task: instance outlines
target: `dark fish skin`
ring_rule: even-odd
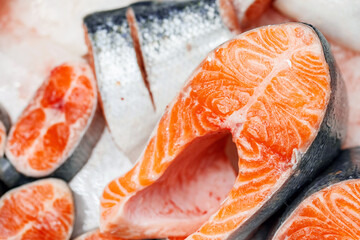
[[[266,222],[265,222],[257,229],[256,229],[254,233],[249,236],[246,240],[266,240],[267,237],[271,229],[271,224],[269,224]]]
[[[74,151],[60,167],[47,177],[59,178],[69,182],[76,174],[86,163],[89,158],[90,158],[92,151],[99,140],[105,128],[105,122],[99,107],[97,109],[89,126],[87,130]],[[29,177],[22,174],[17,171],[12,165],[9,160],[4,157],[0,159],[0,179],[7,188],[11,188],[19,186],[33,181],[38,180],[38,178]],[[0,192],[1,194],[1,187]]]
[[[322,34],[314,27],[308,24],[304,24],[312,28],[318,36],[321,42],[326,61],[328,65],[331,79],[331,95],[324,118],[319,128],[318,134],[309,148],[303,156],[295,156],[298,162],[291,175],[283,185],[262,207],[262,208],[232,234],[228,239],[245,239],[260,225],[280,208],[283,202],[294,194],[305,184],[313,179],[323,170],[329,166],[340,150],[341,144],[345,137],[347,128],[348,108],[347,96],[345,86],[330,50],[330,45]]]
[[[341,152],[332,165],[310,184],[307,188],[302,191],[287,209],[281,217],[278,222],[273,228],[271,232],[267,238],[268,240],[272,239],[276,232],[279,228],[288,218],[299,205],[307,198],[313,194],[325,188],[340,182],[352,179],[360,179],[360,147],[353,148],[347,149]]]

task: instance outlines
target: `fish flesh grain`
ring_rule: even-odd
[[[269,239],[287,239],[291,240],[300,239],[318,240],[327,239],[360,239],[360,147],[344,150],[333,164],[322,176],[318,178],[304,191],[300,194],[280,220]]]
[[[1,197],[0,202],[0,239],[14,240],[37,239],[65,240],[69,239],[73,228],[74,214],[74,206],[71,192],[66,183],[62,180],[51,178],[39,180],[11,190]]]
[[[40,87],[33,98],[10,130],[5,152],[7,157],[16,170],[25,176],[34,177],[41,177],[49,175],[57,169],[73,154],[77,154],[76,157],[79,161],[81,153],[89,157],[92,149],[97,141],[94,138],[99,138],[104,128],[104,121],[101,121],[101,115],[100,110],[96,115],[97,103],[97,96],[96,83],[89,67],[85,64],[64,64],[57,67],[52,70],[49,77]],[[77,146],[82,147],[89,146],[84,150],[79,150],[74,152]],[[83,136],[92,138],[82,141]],[[95,118],[99,124],[92,122]],[[68,169],[74,167],[73,163]],[[86,134],[87,130],[92,133]],[[69,173],[65,170],[64,174]]]
[[[168,2],[157,3],[153,2],[138,3],[122,9],[92,14],[84,19],[86,36],[93,61],[103,108],[107,123],[117,145],[135,163],[143,149],[154,127],[167,105],[175,96],[191,73],[209,51],[233,36],[221,16],[219,5],[216,0],[207,0],[205,1]]]
[[[103,189],[109,181],[126,171],[131,167],[129,160],[124,154],[117,150],[111,139],[108,131],[106,131],[103,136],[98,145],[101,148],[98,150],[94,150],[92,159],[82,168],[69,184],[74,194],[75,202],[79,209],[76,213],[76,218],[73,236],[77,236],[80,234],[93,229],[99,226],[99,222],[98,218],[99,214],[99,199]],[[175,15],[175,10],[180,10],[174,6],[183,6],[179,3],[175,4],[168,4],[164,5],[151,3],[147,3],[143,6],[151,6],[151,10],[149,9],[146,11],[149,15],[144,14],[140,11],[141,22],[145,19],[155,28],[156,24],[152,20],[151,16],[155,16],[159,14],[156,19],[162,16],[166,19],[170,19],[180,13],[178,11]],[[114,19],[119,22],[127,21],[125,20],[128,19],[131,27],[131,39],[137,47],[134,47],[135,51],[136,60],[139,66],[137,71],[144,73],[144,65],[140,65],[138,59],[143,57],[138,48],[140,45],[139,40],[139,36],[136,36],[136,22],[135,16],[130,14],[130,11],[124,12],[121,15],[117,9],[114,13]],[[226,2],[227,1],[219,1],[219,10],[225,24],[232,30],[237,28],[236,24],[233,24],[229,23],[233,18]],[[131,118],[132,114],[127,114],[127,115],[118,119],[114,118],[115,121],[123,120],[124,127],[135,120],[136,117]],[[161,20],[163,28],[178,28],[177,23],[178,22]],[[138,118],[142,119],[146,118],[148,121],[140,121],[138,126],[133,126],[133,128],[128,131],[133,131],[143,125],[148,123],[149,119],[146,112]],[[97,21],[89,21],[89,27],[100,28],[101,22],[105,26],[110,26],[103,23],[104,19]],[[204,29],[197,35],[186,30],[182,35],[189,36],[200,36],[208,30]],[[121,66],[128,62],[128,59],[124,60],[119,59],[118,66]],[[107,50],[107,54],[112,54],[118,48],[114,47]],[[149,98],[145,98],[147,102],[152,114],[154,114],[154,110],[151,107]],[[124,51],[120,51],[121,53],[116,52],[114,56],[119,57],[124,56]],[[153,42],[157,41],[159,44],[164,45],[161,38],[157,37]],[[159,101],[159,104],[166,105],[170,100],[165,99],[164,102]],[[128,109],[123,109],[128,113],[134,110],[136,112],[130,105]],[[192,57],[194,55],[189,54],[182,56],[182,59]],[[170,71],[163,73],[169,75],[161,78],[164,79],[167,77],[175,77],[169,74]],[[138,87],[145,88],[141,78]],[[143,149],[145,146],[145,142],[139,145],[138,149]],[[128,97],[132,97],[136,95],[135,89],[130,90],[133,94]],[[177,49],[180,55],[184,51],[179,47]],[[107,23],[112,22],[111,17],[109,17],[105,22]],[[164,63],[168,62],[167,57],[162,57]],[[156,65],[161,67],[161,62],[155,61]],[[174,53],[171,58],[176,59],[178,56]],[[117,97],[116,91],[114,90],[112,97]],[[213,48],[221,42],[216,43],[212,43]],[[180,91],[181,83],[178,87],[176,91]],[[93,55],[99,56],[99,53],[94,52]],[[128,139],[124,138],[126,144],[130,140]],[[142,6],[142,4],[136,4],[138,8]],[[104,76],[108,77],[107,72],[104,72]],[[194,68],[198,63],[196,63],[190,68]],[[122,49],[127,46],[119,45]],[[219,38],[219,36],[211,36],[215,38]],[[108,60],[105,56],[102,60]],[[99,16],[106,16],[103,14],[99,14]],[[85,26],[87,21],[89,19],[85,19]],[[108,34],[107,37],[115,35]],[[164,38],[172,37],[166,35]],[[166,45],[167,47],[170,43],[168,41]],[[183,63],[187,63],[187,60],[185,59]],[[197,49],[190,49],[193,50],[199,52]],[[143,79],[146,76],[140,75]],[[159,105],[157,105],[157,110],[159,110]],[[140,114],[139,107],[137,113]],[[182,37],[182,39],[187,39],[189,38]],[[182,21],[188,21],[186,18]],[[116,84],[113,85],[115,90]],[[155,35],[153,31],[151,35]],[[125,37],[122,33],[121,37]],[[114,41],[114,45],[118,42]],[[106,175],[102,174],[106,171]],[[209,46],[208,52],[209,51],[211,46]],[[165,13],[168,11],[172,13]],[[89,17],[91,19],[98,19]],[[186,47],[184,43],[182,46]],[[112,33],[116,35],[116,32]],[[143,36],[148,38],[149,36]],[[126,117],[129,117],[128,121]],[[154,120],[154,126],[156,121]],[[92,23],[97,23],[93,25]],[[147,46],[143,44],[142,46]],[[134,59],[134,64],[136,64]]]
[[[344,149],[359,146],[360,144],[360,124],[358,119],[360,119],[360,105],[358,104],[360,101],[360,84],[358,84],[360,81],[360,52],[350,50],[350,46],[344,47],[338,44],[333,41],[330,41],[331,50],[335,59],[344,81],[346,86],[348,98],[349,107],[348,130],[345,141],[343,143],[342,148]],[[270,8],[263,14],[259,20],[253,23],[252,27],[258,27],[266,25],[277,24],[291,21],[292,20],[282,15],[278,12],[272,8]],[[312,24],[312,21],[307,23]],[[331,22],[326,23],[331,25]]]
[[[202,1],[154,2],[143,2],[131,5],[126,8],[111,11],[92,14],[84,18],[85,32],[90,54],[96,74],[105,117],[109,128],[117,145],[133,162],[137,160],[145,145],[152,130],[164,111],[167,105],[175,96],[191,73],[209,51],[241,31],[235,11],[231,0],[206,0]],[[252,16],[251,19],[256,19],[268,5],[267,1],[258,1],[248,2],[241,0],[237,0],[237,5],[242,6],[242,10]],[[125,111],[127,116],[122,116]],[[143,121],[146,117],[147,121]]]
[[[298,22],[262,27],[243,33],[212,51],[194,72],[178,95],[169,106],[156,127],[144,152],[139,160],[129,172],[109,183],[104,190],[101,201],[100,231],[104,234],[127,238],[163,238],[169,236],[190,236],[185,239],[224,239],[231,238],[244,239],[280,207],[283,202],[299,188],[310,177],[314,176],[335,157],[345,136],[347,117],[347,103],[345,86],[338,72],[328,44],[322,34],[309,25]],[[225,136],[231,135],[238,154],[238,176],[229,161],[212,161],[206,155],[222,143]]]
[[[360,51],[360,29],[358,26],[358,22],[360,22],[360,1],[354,0],[334,0],[330,1],[324,0],[275,0],[273,5],[282,13],[291,18],[301,21],[313,24],[316,27],[326,36],[339,44],[355,51]]]
[[[154,99],[154,103],[160,118],[167,105],[176,95],[192,72],[210,50],[229,39],[233,36],[223,20],[219,5],[216,0],[209,0],[205,1],[191,1],[175,3],[171,2],[165,3],[148,2],[148,4],[142,3],[131,5],[129,9],[130,13],[133,17],[129,23],[133,24],[138,36],[139,45],[145,69],[146,77],[149,84],[150,91]]]
[[[74,239],[75,240],[124,240],[124,239],[116,237],[106,236],[102,235],[99,230],[95,230],[90,232],[89,232],[82,235]]]
[[[178,215],[182,218],[179,222],[169,222],[172,228],[177,228],[179,224],[186,226],[194,231],[198,228],[199,224],[205,221],[211,214],[215,212],[217,207],[231,188],[236,178],[236,174],[231,164],[231,157],[237,154],[232,152],[232,148],[228,147],[229,141],[229,136],[215,136],[207,143],[200,147],[204,150],[197,153],[193,147],[181,157],[183,159],[187,157],[188,161],[176,161],[174,168],[181,169],[181,172],[172,171],[163,176],[166,181],[159,180],[158,187],[154,190],[132,202],[130,207],[133,217],[130,221],[136,222],[139,216],[144,212],[151,216],[151,209],[156,209],[160,203],[164,208],[160,210],[161,214],[169,215],[175,217]],[[182,207],[184,212],[180,214],[176,212],[173,208],[180,203],[187,200],[187,196],[194,196],[194,189],[203,188],[204,193],[207,197],[205,203],[203,198],[196,196],[193,204],[187,204]],[[152,200],[146,208],[137,207],[143,205],[143,199],[152,198]],[[179,194],[179,188],[184,192],[171,202],[169,196]],[[203,181],[207,181],[210,185],[202,186]],[[166,188],[169,193],[164,196],[163,192]],[[201,181],[198,176],[204,176],[205,179]],[[185,235],[189,232],[182,232],[181,235]],[[111,234],[105,234],[105,236],[114,236]],[[188,217],[192,217],[192,221],[189,221]],[[217,191],[213,192],[214,187]],[[196,207],[192,207],[195,203]],[[124,227],[132,227],[124,225]]]

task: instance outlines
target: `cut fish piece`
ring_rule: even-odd
[[[342,148],[356,147],[360,145],[360,125],[359,121],[360,117],[360,105],[357,103],[360,102],[360,84],[358,84],[360,81],[360,52],[353,51],[333,42],[330,42],[331,48],[333,54],[346,86],[347,90],[349,106],[348,131],[344,142]],[[278,12],[272,8],[270,8],[263,14],[259,20],[254,23],[253,27],[257,27],[266,25],[277,24],[291,21],[290,19],[282,15]],[[311,24],[313,22],[308,22]]]
[[[98,142],[100,138],[105,127],[105,122],[101,112],[99,108],[98,108],[95,113],[89,126],[81,140],[78,144],[76,148],[63,164],[52,173],[48,177],[53,177],[60,178],[68,182],[72,179],[87,162],[92,155],[93,150]],[[26,176],[18,172],[10,162],[5,158],[0,158],[0,179],[7,187],[11,188],[25,184],[32,181],[36,180],[36,178]]]
[[[175,96],[191,73],[209,51],[233,36],[229,28],[237,28],[233,24],[231,17],[226,20],[222,18],[217,0],[207,0],[203,1],[163,2],[143,2],[131,5],[127,8],[90,15],[84,20],[87,32],[86,36],[88,40],[96,74],[104,112],[108,125],[116,143],[134,163],[137,160],[145,145],[154,127],[167,105]],[[225,9],[223,15],[231,11]]]
[[[333,0],[330,2],[326,0],[275,0],[274,5],[280,12],[298,21],[304,21],[312,24],[321,30],[329,38],[346,47],[356,51],[360,51],[360,29],[358,25],[360,21],[360,1],[354,0]]]
[[[323,176],[315,180],[309,188],[303,192],[293,204],[289,208],[282,218],[271,239],[287,239],[291,240],[300,239],[314,239],[318,240],[333,239],[360,239],[360,148],[353,148],[344,151],[330,168]]]
[[[39,177],[48,175],[55,171],[73,153],[89,126],[95,114],[97,103],[97,94],[96,85],[90,69],[86,64],[64,64],[52,70],[50,76],[40,87],[31,101],[10,131],[6,149],[6,155],[16,170],[27,176],[35,177]]]
[[[314,176],[322,168],[327,165],[337,153],[346,132],[347,102],[344,84],[337,70],[328,44],[322,34],[310,26],[302,23],[289,23],[278,25],[262,27],[244,33],[222,45],[209,54],[192,75],[187,83],[166,111],[157,126],[141,158],[129,172],[108,184],[103,193],[101,203],[100,229],[102,233],[127,238],[160,238],[170,236],[185,236],[191,234],[187,239],[224,239],[231,238],[244,239],[267,218],[310,177]],[[238,175],[233,185],[231,162],[212,159],[222,148],[207,157],[208,152],[221,146],[224,136],[231,133],[238,152]],[[215,171],[205,164],[217,166]]]
[[[238,21],[240,24],[241,28],[246,28],[252,25],[254,21],[255,21],[260,18],[263,13],[268,9],[272,1],[273,0],[232,0],[233,4],[234,7],[237,14]]]
[[[134,4],[130,6],[130,16],[129,21],[137,32],[140,50],[141,52],[150,89],[153,96],[157,114],[159,118],[169,103],[176,95],[192,72],[203,59],[209,51],[233,36],[226,24],[223,20],[220,11],[219,5],[217,0],[207,0],[203,1],[169,2],[156,3],[158,2],[151,2]]]
[[[91,14],[84,19],[85,28],[88,45],[92,62],[93,62],[103,110],[107,124],[118,147],[123,151],[134,161],[135,161],[141,152],[149,136],[156,121],[156,115],[147,89],[142,78],[141,71],[138,65],[129,25],[126,19],[126,8],[116,10]]]
[[[195,144],[190,148],[188,152],[184,152],[174,164],[173,168],[164,174],[164,176],[148,191],[143,193],[146,195],[134,196],[133,201],[129,202],[128,208],[128,212],[131,216],[128,223],[119,225],[144,236],[153,235],[158,229],[159,221],[167,226],[160,231],[168,230],[166,228],[172,229],[182,236],[188,233],[182,229],[177,229],[181,226],[185,226],[195,231],[218,207],[230,190],[235,180],[235,172],[231,164],[231,150],[227,152],[228,137],[223,134],[214,134],[214,136],[209,136],[207,143],[201,146]],[[141,219],[149,225],[149,229],[139,228],[137,225],[137,219]],[[153,215],[166,216],[170,218],[162,219],[158,219],[154,222]],[[201,194],[195,193],[198,188],[204,188]],[[104,193],[103,196],[117,197],[110,193]],[[108,187],[112,188],[118,186],[112,182]],[[189,197],[193,199],[193,203],[186,203]],[[174,235],[161,232],[160,235],[165,236]],[[147,204],[143,203],[145,199],[151,199]],[[104,234],[111,236],[108,232]],[[102,207],[105,202],[101,202]],[[158,206],[162,206],[160,210]]]
[[[88,233],[82,235],[74,239],[75,240],[123,240],[122,238],[114,237],[108,237],[101,234],[99,230],[95,230]]]
[[[61,180],[48,178],[31,183],[12,190],[3,195],[0,201],[0,239],[6,239],[10,240],[21,239],[41,239],[64,240],[69,239],[73,228],[74,214],[74,207],[71,192],[66,183]]]
[[[73,236],[77,236],[91,230],[99,227],[99,217],[100,199],[103,189],[109,182],[120,174],[124,173],[130,169],[132,165],[130,161],[116,146],[108,130],[106,128],[100,140],[94,149],[91,157],[86,164],[70,182],[69,185],[74,195],[74,199],[77,211],[76,210],[75,221]]]

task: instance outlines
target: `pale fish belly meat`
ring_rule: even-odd
[[[102,193],[100,227],[102,234],[127,238],[156,238],[189,236],[185,239],[244,239],[280,207],[282,203],[310,178],[314,177],[321,169],[328,165],[338,152],[346,133],[347,107],[346,90],[331,53],[329,45],[321,33],[310,25],[299,23],[288,23],[262,27],[246,32],[225,43],[211,52],[193,73],[183,88],[166,110],[156,127],[145,150],[136,164],[129,172],[109,183]],[[237,177],[230,162],[222,157],[215,161],[206,162],[208,151],[218,148],[224,149],[224,138],[230,135],[236,146],[238,171]],[[213,167],[198,167],[208,165]]]
[[[168,2],[157,3],[153,2],[138,3],[122,9],[92,14],[85,18],[84,22],[89,46],[93,61],[106,121],[116,143],[133,162],[138,158],[146,143],[151,132],[167,105],[179,90],[187,78],[208,52],[226,40],[232,37],[233,35],[222,19],[218,2],[214,0],[204,1]]]
[[[318,240],[327,239],[360,239],[360,147],[344,150],[329,169],[321,176],[314,181],[307,189],[302,192],[284,214],[268,239],[278,240],[283,239],[293,240],[300,239]]]

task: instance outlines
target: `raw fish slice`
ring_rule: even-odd
[[[53,177],[60,178],[68,182],[72,179],[87,162],[91,158],[93,150],[97,144],[100,138],[105,127],[105,122],[101,112],[99,108],[98,108],[95,113],[89,126],[76,148],[63,164],[52,173],[48,177]],[[18,172],[10,162],[5,158],[0,158],[0,179],[7,187],[11,188],[25,184],[35,180],[37,179],[33,177],[29,177]]]
[[[160,238],[170,236],[184,236],[191,234],[187,239],[224,239],[231,238],[244,239],[267,218],[310,177],[314,176],[322,168],[327,165],[337,153],[346,132],[347,104],[345,88],[337,70],[326,40],[316,29],[300,22],[263,27],[244,33],[217,48],[207,56],[166,111],[157,126],[144,153],[134,167],[126,174],[108,184],[102,195],[100,229],[102,233],[127,238]],[[210,167],[198,167],[206,162],[203,157],[221,143],[223,138],[231,133],[238,152],[238,175],[234,185],[230,169],[224,166],[212,172]],[[222,195],[230,182],[233,187],[228,195]],[[215,185],[221,181],[211,179],[219,179],[228,184]],[[218,162],[210,159],[208,164]],[[212,204],[210,199],[216,199]]]
[[[185,226],[193,232],[212,214],[216,211],[221,202],[229,192],[235,180],[236,175],[232,165],[230,164],[233,154],[232,149],[226,151],[229,141],[227,136],[222,135],[211,136],[211,140],[204,146],[194,146],[190,150],[179,158],[186,159],[185,161],[179,160],[174,163],[173,169],[165,173],[163,177],[155,184],[152,189],[133,199],[128,206],[130,216],[129,223],[122,225],[127,229],[137,234],[140,234],[139,238],[148,238],[145,236],[155,236],[152,234],[159,234],[164,237],[167,236],[185,235],[189,233],[178,226]],[[152,220],[153,210],[159,211],[159,215],[169,216],[169,219],[157,220]],[[148,228],[138,227],[136,218],[149,224]],[[158,232],[157,226],[159,221],[166,226]],[[203,194],[200,195],[195,192],[198,188],[203,188]],[[190,196],[194,202],[190,204],[185,203]],[[138,217],[144,214],[149,217],[142,219]],[[111,182],[109,188],[113,188],[115,182]],[[144,199],[151,199],[148,203],[144,204]],[[104,206],[104,201],[100,200],[101,207]],[[106,236],[114,236],[110,233],[106,232]],[[110,196],[104,192],[103,197]],[[157,208],[159,204],[163,207],[161,209]],[[203,181],[207,182],[206,186],[203,185]],[[171,197],[178,194],[176,199]],[[168,233],[168,229],[172,229],[172,232]],[[100,218],[100,227],[102,223]]]
[[[92,14],[86,17],[84,21],[87,41],[90,52],[91,61],[93,62],[103,110],[107,124],[118,147],[134,162],[141,152],[153,128],[156,117],[149,93],[146,87],[137,61],[136,54],[130,32],[130,28],[126,18],[126,8],[116,10]]]
[[[75,240],[123,240],[122,238],[114,237],[107,237],[101,234],[99,230],[95,230],[90,232],[89,232],[82,235],[74,239]]]
[[[297,200],[290,206],[282,218],[280,223],[275,229],[271,239],[287,239],[291,240],[300,239],[318,240],[329,239],[360,239],[360,148],[353,148],[344,151],[335,162],[334,165],[319,178],[314,181],[308,189],[301,193]]]
[[[0,239],[15,240],[35,239],[64,240],[69,239],[73,228],[74,214],[74,207],[71,192],[66,183],[61,180],[48,178],[48,179],[40,180],[11,190],[1,197],[0,202]]]
[[[103,190],[109,182],[120,174],[124,173],[130,169],[132,165],[130,161],[116,146],[108,130],[106,129],[98,143],[94,149],[91,157],[87,163],[70,182],[69,185],[74,195],[74,200],[77,207],[75,218],[75,222],[73,235],[77,236],[83,233],[99,227],[99,220],[100,198]]]
[[[168,2],[155,3],[157,2],[143,2],[129,6],[129,23],[134,26],[132,31],[136,31],[137,40],[139,43],[139,49],[145,68],[145,73],[154,102],[156,108],[157,120],[161,117],[166,107],[176,95],[192,72],[200,63],[209,51],[225,41],[231,38],[233,35],[222,18],[219,4],[217,0],[206,0],[202,1]]]
[[[330,43],[333,54],[346,86],[349,101],[349,107],[348,130],[345,141],[342,146],[343,150],[345,148],[360,146],[360,121],[359,123],[360,115],[360,96],[359,91],[360,93],[360,53],[349,49],[331,41]],[[282,15],[278,12],[272,8],[270,8],[264,13],[258,21],[254,22],[252,27],[256,27],[273,24],[277,24],[291,21],[290,19]],[[331,25],[331,22],[325,23]],[[309,22],[311,24],[313,23]]]
[[[356,0],[334,0],[330,1],[326,0],[275,0],[274,5],[280,12],[294,19],[312,24],[320,30],[327,37],[348,48],[356,51],[360,51],[360,29],[358,24],[360,21],[360,1]]]
[[[95,81],[88,66],[84,64],[74,65],[64,64],[52,70],[48,79],[42,84],[29,104],[25,109],[10,131],[6,149],[6,154],[12,164],[18,171],[27,176],[35,177],[39,177],[48,175],[55,171],[74,151],[88,128],[94,116],[97,105],[97,93]]]

